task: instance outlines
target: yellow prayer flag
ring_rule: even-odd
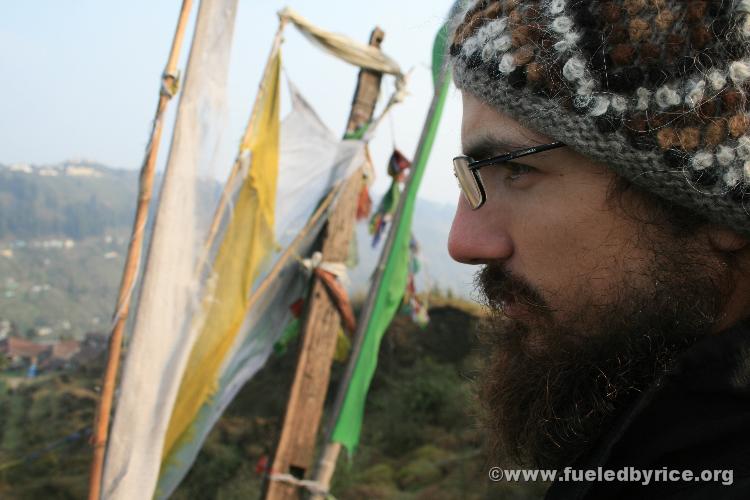
[[[280,51],[276,50],[269,61],[269,69],[260,88],[261,96],[248,127],[248,133],[241,146],[241,154],[251,154],[250,169],[237,195],[232,215],[214,261],[212,285],[207,296],[203,298],[201,314],[198,315],[199,333],[191,353],[172,413],[163,449],[162,464],[169,458],[179,440],[190,437],[188,432],[201,407],[217,390],[222,367],[246,316],[248,299],[252,286],[264,264],[272,252],[275,244],[274,221],[279,160],[280,104]]]

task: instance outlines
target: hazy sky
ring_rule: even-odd
[[[84,158],[123,168],[136,168],[140,165],[158,94],[158,87],[182,0],[131,0],[127,2],[92,0],[26,0],[5,3],[0,9],[0,137],[0,163],[54,163],[73,158]],[[308,1],[240,0],[235,33],[228,92],[229,112],[219,159],[230,167],[254,97],[277,24],[276,12],[288,5],[319,26],[366,42],[373,27],[378,24],[386,33],[383,49],[405,69],[414,68],[407,101],[394,110],[391,120],[385,122],[371,145],[379,178],[374,189],[382,193],[389,182],[383,173],[393,142],[409,157],[413,155],[433,90],[429,68],[433,38],[453,0]],[[342,134],[348,115],[358,70],[320,51],[291,27],[287,27],[282,59],[286,72],[334,132]],[[449,160],[459,152],[460,94],[452,89],[420,196],[437,201],[454,203],[458,195]],[[166,129],[161,148],[162,165],[168,148],[172,129]],[[384,80],[382,101],[392,92],[393,79]],[[170,107],[169,124],[176,108],[176,100]],[[189,45],[183,46],[183,68]]]

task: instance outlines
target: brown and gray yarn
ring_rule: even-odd
[[[456,85],[521,121],[592,158],[609,164],[621,175],[659,195],[691,209],[716,222],[750,235],[750,119],[748,97],[750,90],[750,0],[677,1],[673,0],[470,0],[453,16],[453,36],[450,52]]]

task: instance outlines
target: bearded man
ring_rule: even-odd
[[[679,471],[680,476],[648,481],[554,481],[546,498],[750,498],[750,114],[750,1],[621,0],[617,1],[545,0],[471,0],[453,11],[450,53],[454,79],[463,96],[462,155],[453,161],[462,192],[449,238],[449,252],[456,261],[481,266],[476,282],[490,312],[484,335],[493,352],[480,391],[493,450],[528,467],[550,469]],[[685,470],[700,478],[686,480]]]

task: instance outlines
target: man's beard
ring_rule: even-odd
[[[654,253],[651,265],[637,278],[624,278],[607,304],[578,304],[573,319],[557,320],[542,295],[522,280],[509,274],[498,264],[488,264],[477,274],[476,283],[490,311],[480,336],[490,354],[487,369],[481,374],[480,397],[493,460],[499,463],[507,457],[519,464],[545,468],[558,468],[570,465],[591,446],[617,415],[638,395],[671,370],[679,354],[712,329],[725,302],[728,278],[704,259],[691,259],[683,246],[671,252]],[[533,321],[504,318],[501,301],[510,297],[534,313]],[[585,296],[583,286],[577,297]]]

